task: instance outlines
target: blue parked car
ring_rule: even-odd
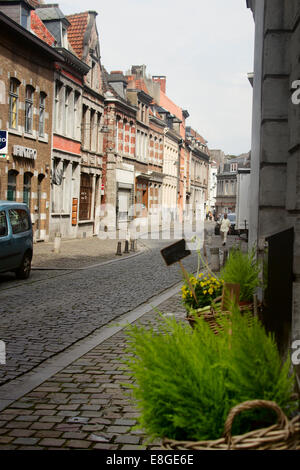
[[[10,271],[14,271],[18,279],[27,279],[30,275],[33,252],[33,236],[32,225],[29,208],[26,204],[9,201],[0,201],[0,273]]]

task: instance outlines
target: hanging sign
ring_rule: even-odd
[[[8,152],[8,132],[4,130],[0,130],[0,155],[3,156],[7,154]]]

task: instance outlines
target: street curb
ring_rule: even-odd
[[[65,368],[112,336],[124,329],[126,325],[132,323],[171,297],[179,292],[182,282],[177,283],[150,299],[133,310],[123,314],[105,325],[97,329],[86,337],[69,346],[64,350],[47,359],[32,370],[0,387],[0,412],[22,397],[30,392],[51,377]]]

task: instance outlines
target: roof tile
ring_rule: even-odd
[[[67,16],[66,17],[71,24],[68,29],[68,39],[72,47],[79,58],[82,58],[83,52],[83,41],[85,32],[87,27],[88,19],[88,12],[79,13]]]

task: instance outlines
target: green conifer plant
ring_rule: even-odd
[[[263,399],[276,401],[286,411],[290,412],[294,409],[290,399],[293,389],[294,377],[289,375],[290,364],[289,359],[282,364],[274,338],[266,333],[258,319],[240,314],[239,310],[233,310],[230,320],[221,320],[222,329],[219,335],[215,335],[204,320],[199,318],[195,329],[173,319],[160,318],[157,327],[130,325],[126,330],[127,337],[126,360],[129,373],[135,380],[130,386],[140,414],[138,425],[152,437],[165,437],[178,440],[207,440],[221,438],[227,415],[232,407],[246,400]],[[234,434],[241,434],[250,429],[253,424],[258,422],[273,424],[276,420],[272,412],[251,411],[237,419],[234,425]]]
[[[253,301],[253,296],[257,288],[262,284],[260,279],[261,263],[256,260],[254,249],[249,252],[243,253],[240,248],[231,248],[229,255],[224,267],[221,271],[220,277],[227,283],[240,284],[240,301]]]

